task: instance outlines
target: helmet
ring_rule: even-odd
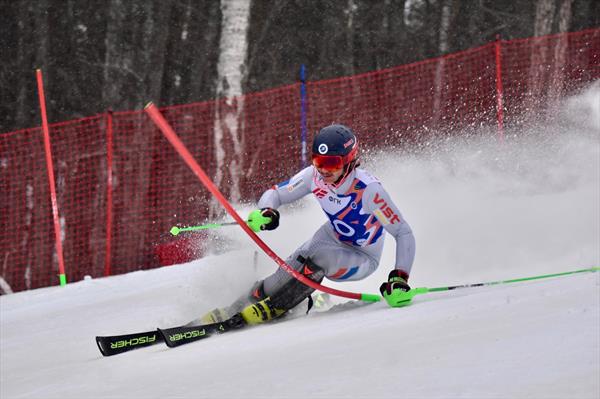
[[[347,176],[354,168],[358,166],[358,141],[351,129],[343,125],[335,124],[323,128],[318,132],[314,138],[312,148],[312,162],[315,167],[326,170],[335,170],[344,169],[341,180]]]

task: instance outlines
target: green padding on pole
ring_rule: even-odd
[[[59,277],[60,282],[60,286],[65,286],[67,284],[66,275],[64,274],[60,274]]]
[[[423,294],[427,293],[431,291],[429,288],[423,287],[419,287],[417,288],[412,289],[408,292],[413,294],[413,296],[416,295]]]
[[[361,293],[361,300],[367,302],[377,302],[381,300],[381,298],[379,295],[366,293]]]

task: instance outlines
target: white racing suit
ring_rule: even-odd
[[[312,237],[287,258],[286,262],[296,270],[300,270],[303,265],[298,258],[307,258],[324,270],[325,277],[334,281],[347,281],[363,279],[375,271],[380,261],[384,243],[384,230],[393,236],[396,242],[396,257],[394,267],[410,274],[415,254],[415,239],[409,226],[388,194],[377,179],[364,170],[356,169],[351,172],[340,186],[336,188],[324,182],[321,176],[312,165],[298,173],[289,180],[279,184],[266,191],[261,197],[258,203],[259,208],[277,208],[284,204],[290,203],[312,193],[320,204],[329,221],[320,227]],[[275,293],[293,277],[283,269],[278,269],[275,273],[266,278],[263,283],[264,294],[269,296]]]

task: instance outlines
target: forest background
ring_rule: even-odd
[[[506,40],[600,27],[600,2],[589,0],[522,0],[506,1],[484,0],[287,0],[156,0],[150,1],[2,0],[0,18],[0,133],[40,125],[34,70],[41,67],[44,71],[50,123],[103,113],[108,110],[119,111],[141,109],[149,99],[163,106],[210,100],[264,90],[298,81],[300,64],[306,65],[308,80],[318,80],[357,74],[413,62],[485,44],[499,37]]]

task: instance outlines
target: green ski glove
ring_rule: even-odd
[[[255,232],[259,232],[263,230],[273,230],[277,228],[279,224],[279,213],[276,209],[270,208],[261,208],[263,209],[253,211],[249,214],[247,222],[248,226]]]
[[[408,276],[405,272],[398,269],[394,269],[389,273],[388,280],[380,286],[380,291],[390,307],[400,307],[409,305],[414,295],[410,291],[410,287],[407,283]]]

